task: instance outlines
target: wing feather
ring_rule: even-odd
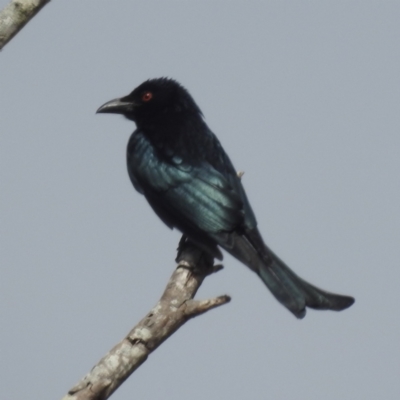
[[[208,163],[204,162],[198,165],[192,165],[181,160],[167,159],[160,156],[146,138],[139,134],[133,134],[128,147],[128,171],[135,188],[145,195],[156,212],[168,225],[180,228],[187,226],[191,226],[199,230],[211,233],[232,231],[243,223],[244,217],[243,202],[240,195],[223,175]]]

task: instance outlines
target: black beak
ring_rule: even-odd
[[[127,101],[123,98],[119,98],[110,101],[102,105],[96,112],[97,113],[104,113],[127,114],[132,113],[136,105],[135,103]]]

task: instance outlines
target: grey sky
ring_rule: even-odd
[[[1,386],[4,400],[58,399],[156,303],[174,267],[175,249],[180,236],[163,225],[129,182],[125,165],[125,146],[135,125],[117,116],[95,115],[95,110],[105,101],[126,94],[148,77],[171,76],[188,88],[239,170],[245,170],[244,183],[266,242],[301,276],[322,288],[357,297],[355,306],[341,313],[309,311],[306,318],[300,322],[275,301],[257,277],[229,256],[224,257],[225,270],[205,281],[197,297],[231,294],[233,302],[188,323],[162,346],[146,362],[113,396],[113,400],[146,399],[362,400],[394,400],[400,397],[400,324],[399,319],[400,283],[400,112],[400,2],[337,2],[101,1],[52,1],[0,53],[0,222],[0,358]]]

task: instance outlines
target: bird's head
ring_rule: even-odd
[[[112,113],[121,114],[133,121],[140,127],[161,123],[167,123],[168,120],[176,120],[180,115],[185,116],[189,114],[196,114],[201,117],[202,115],[200,110],[186,89],[173,79],[165,78],[159,78],[146,81],[133,90],[129,95],[109,101],[100,107],[96,113]]]

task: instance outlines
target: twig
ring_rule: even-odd
[[[213,266],[213,259],[183,237],[179,245],[177,261],[178,265],[171,277],[161,298],[156,305],[130,332],[126,337],[104,356],[82,380],[70,390],[63,400],[105,400],[139,367],[156,348],[191,318],[195,317],[230,301],[230,297],[226,295],[206,300],[193,300],[195,295],[205,277],[222,269],[221,265]]]
[[[27,22],[35,16],[50,0],[12,0],[0,13],[0,50],[25,26]]]

